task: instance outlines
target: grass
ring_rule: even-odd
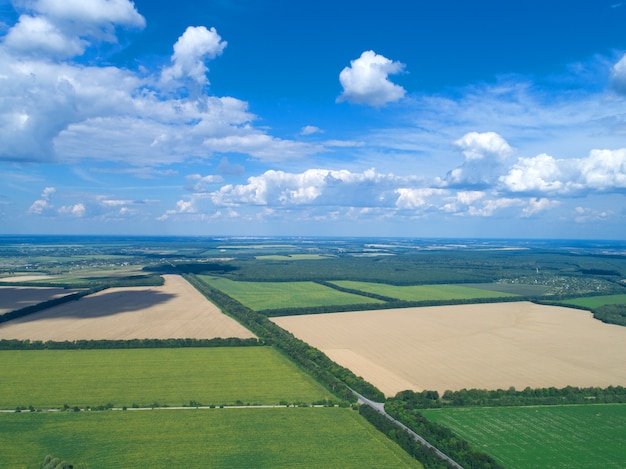
[[[605,404],[603,405],[515,407],[509,408],[457,408],[421,411],[427,418],[450,428],[474,447],[489,454],[506,467],[511,469],[520,468],[622,468],[626,457],[626,404]]]
[[[59,408],[66,404],[71,407],[104,406],[110,403],[117,407],[137,405],[149,406],[155,403],[172,406],[188,405],[191,400],[204,405],[235,404],[238,400],[245,404],[277,404],[282,401],[310,403],[330,398],[328,391],[271,347],[222,347],[214,348],[135,349],[129,350],[62,350],[0,351],[0,409],[14,409],[18,407]]]
[[[446,284],[440,285],[430,285],[398,286],[380,283],[376,283],[352,281],[334,281],[333,283],[341,287],[347,288],[394,298],[405,301],[421,301],[442,300],[465,299],[494,298],[515,296],[514,294],[486,290],[457,285]]]
[[[89,469],[121,467],[180,468],[329,468],[420,468],[419,464],[351,409],[341,408],[274,408],[270,409],[206,409],[135,411],[32,413],[0,414],[0,460],[4,469],[38,467],[48,453]]]
[[[620,295],[606,295],[598,296],[582,297],[571,299],[561,301],[566,304],[570,304],[594,309],[605,305],[626,304],[626,294],[622,294]]]
[[[234,281],[227,279],[201,275],[200,279],[212,287],[222,291],[253,310],[259,311],[271,309],[312,307],[373,303],[383,303],[378,300],[335,290],[313,282],[254,282]]]

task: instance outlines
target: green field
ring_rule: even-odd
[[[351,409],[341,408],[272,408],[268,409],[207,409],[127,411],[31,413],[0,414],[0,466],[7,469],[39,467],[45,456],[51,454],[74,464],[92,469],[131,468],[318,468],[382,468],[420,468],[419,464]]]
[[[468,299],[497,298],[515,296],[514,294],[486,290],[457,285],[425,285],[403,286],[390,285],[381,283],[376,283],[352,281],[335,281],[331,282],[341,287],[394,298],[405,301],[457,300]]]
[[[239,401],[245,404],[277,404],[282,401],[311,403],[330,397],[328,391],[271,347],[221,347],[213,348],[136,349],[120,350],[62,350],[0,351],[0,409],[13,409],[17,407],[60,408],[66,404],[71,407],[104,406],[110,403],[117,407],[137,405],[149,406],[155,403],[172,406],[188,405],[191,400],[206,405],[234,404]]]
[[[212,287],[222,291],[246,306],[254,310],[259,311],[270,309],[295,308],[373,303],[383,303],[379,300],[338,291],[313,282],[252,282],[236,281],[204,275],[199,275],[200,279]]]
[[[280,255],[267,255],[255,256],[255,259],[260,260],[285,261],[310,260],[315,260],[326,259],[332,256],[327,255],[313,254],[302,254],[284,255]]]
[[[626,404],[605,404],[600,405],[540,406],[529,407],[455,408],[419,411],[427,418],[450,428],[474,447],[489,454],[504,466],[511,469],[542,468],[623,468],[626,460]]]
[[[561,301],[564,303],[583,307],[592,308],[597,308],[605,305],[609,305],[622,304],[626,305],[626,294],[619,295],[607,295],[597,296],[583,297],[565,300]]]

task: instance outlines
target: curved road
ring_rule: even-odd
[[[423,445],[434,450],[437,455],[454,467],[458,469],[462,469],[464,468],[445,454],[429,443],[422,437],[387,413],[384,408],[384,403],[375,402],[362,396],[362,395],[351,389],[351,390],[358,398],[359,403],[367,405],[371,407],[383,415],[402,429],[406,430],[413,439]]]

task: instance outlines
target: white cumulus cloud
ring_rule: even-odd
[[[503,160],[511,155],[512,149],[506,140],[495,132],[469,132],[453,143],[460,149],[461,149],[467,160],[479,160],[483,159],[498,160]]]
[[[402,99],[406,92],[403,87],[393,83],[387,78],[391,74],[401,73],[405,66],[400,62],[395,62],[370,50],[363,52],[359,58],[351,61],[351,65],[343,69],[338,77],[343,88],[343,92],[337,100],[360,104],[379,106]]]
[[[41,195],[40,199],[33,202],[28,211],[30,213],[36,214],[40,215],[48,211],[51,211],[54,207],[51,201],[51,197],[57,190],[53,187],[45,187]]]
[[[556,159],[549,155],[545,154],[541,154],[531,158],[520,158],[513,166],[506,175],[502,176],[500,180],[509,191],[516,192],[558,192],[564,189],[567,184],[561,169],[561,164]]]
[[[395,204],[399,209],[414,209],[423,207],[429,205],[429,198],[435,195],[442,195],[446,193],[446,191],[441,189],[424,187],[425,188],[398,188],[395,192],[399,195]]]
[[[542,154],[531,158],[520,158],[500,180],[504,189],[513,192],[564,194],[578,195],[589,191],[602,192],[613,192],[626,190],[626,148],[613,150],[605,149],[593,149],[586,158],[558,159],[546,154]]]
[[[504,164],[514,151],[505,139],[495,132],[469,132],[453,143],[464,154],[465,160],[463,164],[448,172],[444,182],[451,186],[488,186],[494,183],[505,170]]]
[[[389,174],[381,174],[372,169],[357,174],[347,170],[310,169],[300,173],[291,173],[273,170],[267,171],[261,175],[248,178],[247,184],[237,185],[226,185],[211,194],[212,202],[216,205],[238,205],[242,204],[282,206],[316,204],[322,206],[393,206],[397,197],[394,190],[400,185],[406,184],[408,180]]]
[[[3,42],[11,50],[32,55],[50,56],[60,58],[72,57],[82,55],[89,45],[101,42],[116,43],[116,28],[120,26],[139,29],[145,27],[145,20],[137,11],[133,3],[128,0],[25,0],[14,3],[24,12],[20,16],[17,24],[10,28]]]
[[[189,26],[177,41],[174,46],[174,53],[171,58],[173,65],[164,69],[161,76],[162,80],[167,83],[168,82],[188,78],[204,86],[209,83],[207,76],[208,68],[204,62],[208,59],[213,59],[222,53],[227,44],[221,37],[213,27],[208,29],[204,26]]]

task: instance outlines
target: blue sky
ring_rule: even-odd
[[[504,237],[624,239],[626,221],[626,2],[598,0],[572,1],[401,1],[179,0],[175,3],[151,0],[0,0],[0,234],[290,235],[448,237]]]

